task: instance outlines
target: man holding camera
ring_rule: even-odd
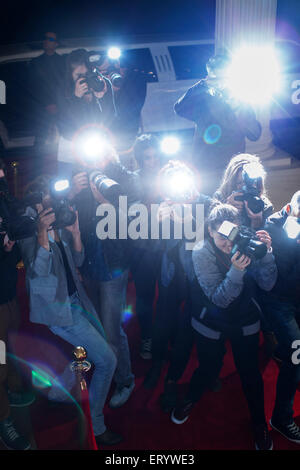
[[[101,188],[96,183],[92,175],[98,175],[99,179],[106,180],[118,186],[119,193],[128,196],[128,204],[139,199],[139,189],[138,178],[136,174],[125,169],[121,164],[114,148],[108,145],[106,154],[96,163],[91,174],[85,166],[73,176],[72,192],[70,196],[78,211],[79,217],[79,222],[86,254],[85,261],[80,270],[86,290],[96,309],[103,325],[107,339],[117,358],[117,364],[114,378],[116,388],[110,402],[112,408],[120,407],[128,400],[135,386],[134,377],[131,368],[131,362],[127,336],[122,326],[123,312],[125,307],[130,254],[128,240],[116,238],[110,238],[109,234],[104,240],[98,238],[96,232],[98,220],[96,213],[99,204],[110,203],[117,208],[118,202],[117,198],[110,199],[108,193],[102,194]]]
[[[300,339],[300,330],[295,317],[299,303],[300,269],[300,190],[293,195],[291,202],[280,211],[269,217],[266,224],[266,230],[271,234],[273,250],[278,270],[278,278],[273,290],[264,298],[264,313],[275,334],[278,341],[278,348],[275,354],[281,363],[277,384],[276,400],[270,424],[276,430],[292,442],[300,443],[300,428],[293,420],[293,404],[295,395],[300,379],[300,366],[293,355]]]
[[[261,134],[261,125],[256,119],[254,111],[249,106],[243,105],[230,97],[226,85],[226,71],[230,61],[226,56],[219,54],[210,58],[206,66],[208,74],[206,78],[201,80],[190,88],[175,104],[174,108],[176,113],[180,116],[192,121],[196,124],[196,131],[194,137],[194,145],[193,160],[196,167],[200,170],[206,169],[210,170],[225,167],[233,155],[245,152],[245,138],[254,141],[258,140]]]
[[[38,192],[43,194],[42,203],[36,205],[36,211],[29,207],[26,213],[37,219],[37,232],[32,236],[20,241],[21,248],[26,271],[26,278],[30,301],[30,321],[37,323],[44,324],[55,334],[74,346],[82,345],[86,350],[88,359],[95,365],[89,391],[89,396],[93,429],[98,445],[113,445],[118,443],[122,440],[121,436],[107,429],[104,422],[103,409],[116,365],[116,357],[106,341],[105,334],[96,312],[85,291],[76,269],[82,265],[84,258],[84,249],[82,244],[77,214],[69,207],[70,222],[65,222],[66,213],[62,216],[55,202],[55,196],[52,191],[49,179],[45,177],[40,177],[29,186],[28,192],[33,194]],[[67,401],[63,389],[71,390],[75,382],[75,378],[68,365],[62,374],[57,381],[63,384],[64,388],[53,386],[49,392],[48,398],[54,401]]]
[[[97,125],[109,130],[116,115],[116,111],[113,98],[113,93],[110,81],[101,74],[97,67],[90,62],[90,57],[86,50],[82,49],[78,49],[71,52],[67,58],[66,65],[66,78],[64,90],[60,97],[59,104],[59,131],[64,140],[60,141],[58,153],[58,160],[66,161],[64,153],[72,153],[71,142],[75,135],[82,127],[93,125]]]
[[[140,125],[140,119],[141,111],[146,99],[147,83],[144,74],[139,71],[131,69],[133,67],[126,67],[117,60],[112,60],[106,57],[103,62],[99,67],[100,72],[109,79],[112,85],[116,105],[117,113],[112,125],[112,131],[115,137],[117,149],[126,150],[130,148],[137,136]]]

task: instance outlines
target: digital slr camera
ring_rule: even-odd
[[[255,259],[257,260],[262,258],[266,255],[267,251],[267,246],[259,240],[254,231],[247,227],[242,225],[238,226],[228,221],[224,221],[220,227],[219,226],[218,233],[222,236],[232,242],[233,246],[232,248],[231,255],[234,255],[238,250],[241,255],[245,255],[251,259]]]
[[[235,196],[235,201],[247,201],[249,209],[256,214],[263,211],[265,205],[263,200],[260,197],[261,192],[263,175],[261,167],[255,163],[252,163],[244,165],[242,173],[243,183],[242,191],[243,195],[239,196]]]
[[[26,215],[26,208],[31,207],[35,208],[36,204],[42,203],[43,197],[43,193],[39,192],[32,193],[21,200],[18,200],[9,194],[7,184],[4,178],[0,178],[0,216],[2,220],[0,224],[0,232],[6,232],[10,240],[15,241],[24,239],[35,235],[37,230],[38,216],[35,217]],[[58,184],[63,182],[58,180],[54,182],[50,189],[51,201],[51,205],[55,214],[55,221],[52,225],[53,229],[61,229],[75,223],[76,217],[75,213],[70,209],[68,200],[65,198],[69,187],[66,180],[64,180],[65,186],[61,190]]]

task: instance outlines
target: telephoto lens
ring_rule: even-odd
[[[110,202],[114,205],[118,205],[118,197],[122,194],[120,185],[115,181],[109,178],[105,175],[97,170],[90,173],[90,180],[96,187],[99,192],[103,197],[105,199]]]

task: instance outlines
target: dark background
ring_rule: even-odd
[[[56,31],[62,38],[129,35],[154,34],[178,34],[197,33],[200,39],[214,38],[215,12],[215,0],[151,0],[106,0],[86,0],[36,1],[28,0],[21,3],[7,0],[1,3],[0,45],[40,40],[43,32],[48,31]],[[300,0],[278,0],[278,12],[277,33],[286,36],[297,36],[300,29]]]

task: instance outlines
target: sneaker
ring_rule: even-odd
[[[122,388],[118,387],[116,389],[109,403],[110,408],[117,408],[123,406],[129,398],[135,386],[135,382],[133,381],[131,385],[127,386],[123,386]]]
[[[194,405],[194,403],[189,401],[184,401],[183,403],[174,409],[171,416],[171,420],[176,424],[182,424],[187,421]]]
[[[152,340],[150,337],[149,339],[145,339],[141,341],[140,354],[141,358],[145,360],[149,360],[152,359],[152,355],[151,351],[152,345]]]
[[[163,394],[160,397],[160,403],[161,407],[164,412],[169,412],[173,410],[176,406],[177,396],[177,385],[174,381],[170,383],[166,383],[165,386]]]
[[[98,446],[104,445],[105,446],[115,445],[119,443],[123,440],[122,436],[107,429],[105,429],[107,430],[103,433],[94,437]]]
[[[289,440],[295,443],[300,443],[300,429],[298,425],[293,421],[292,423],[288,424],[283,424],[275,423],[271,420],[270,419],[270,424],[273,429],[277,431]]]
[[[144,380],[143,384],[146,389],[154,389],[158,383],[158,382],[160,378],[162,368],[162,364],[163,363],[159,362],[153,365],[148,372]]]
[[[272,450],[273,448],[273,443],[271,437],[269,433],[268,428],[266,423],[264,423],[264,424],[256,426],[254,429],[254,433],[255,445],[256,450]]]
[[[31,446],[30,442],[25,439],[24,437],[20,436],[16,429],[15,429],[13,421],[9,417],[5,420],[0,422],[0,439],[8,449],[15,450],[30,450]]]
[[[23,407],[31,405],[35,400],[35,395],[32,391],[22,392],[13,392],[7,391],[9,402],[11,407]]]

